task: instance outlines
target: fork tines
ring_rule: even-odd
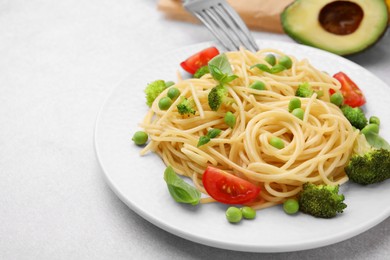
[[[257,51],[258,47],[251,35],[249,30],[235,10],[226,2],[222,0],[212,0],[210,1],[194,0],[192,1],[187,1],[184,3],[184,7],[198,18],[211,32],[219,41],[223,47],[230,51],[237,50],[242,47],[252,51]]]

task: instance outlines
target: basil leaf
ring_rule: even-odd
[[[223,130],[217,129],[210,129],[206,135],[204,136],[200,136],[199,139],[197,146],[198,147],[208,143],[213,138],[217,137],[222,131]]]
[[[253,69],[251,68],[257,68],[265,72],[271,73],[271,70],[267,65],[263,64],[257,64],[255,65],[254,65],[249,68]]]
[[[236,75],[229,75],[224,73],[217,67],[213,65],[209,65],[210,73],[213,77],[216,80],[222,85],[226,84],[239,77]]]
[[[270,70],[272,74],[275,74],[283,71],[287,69],[282,65],[280,64],[277,64],[273,66]]]
[[[223,130],[217,129],[210,129],[207,134],[208,137],[210,138],[214,138],[218,136],[222,131]]]
[[[286,69],[287,68],[280,64],[277,64],[270,68],[267,65],[263,64],[258,64],[251,66],[250,69],[254,68],[258,68],[258,69],[268,73],[275,74],[280,72],[286,70]]]
[[[229,75],[225,77],[219,82],[223,85],[224,84],[226,84],[232,81],[237,78],[239,77],[236,75]]]
[[[223,73],[217,66],[213,65],[210,65],[209,63],[209,67],[210,73],[214,79],[220,82],[224,80],[227,76],[227,74]]]
[[[198,147],[202,146],[203,145],[208,143],[208,141],[209,143],[211,139],[210,137],[206,135],[207,136],[200,136],[199,139],[197,146]]]
[[[217,67],[222,73],[230,75],[234,73],[233,72],[231,68],[231,64],[230,64],[226,55],[226,54],[223,53],[215,57],[208,62],[209,67],[211,66],[209,65]],[[211,69],[210,70],[211,72]]]
[[[372,132],[369,132],[365,134],[365,135],[367,142],[373,147],[377,149],[381,149],[382,148],[388,150],[390,150],[390,144],[383,138],[376,133]]]
[[[214,79],[220,83],[220,85],[223,85],[228,83],[239,77],[236,75],[234,75],[227,57],[225,54],[220,54],[209,61],[208,65],[210,73]]]
[[[171,166],[168,166],[165,171],[164,174],[164,180],[166,181],[168,188],[170,194],[176,202],[189,204],[196,205],[199,203],[201,195],[199,191],[195,188],[187,183],[176,174]]]

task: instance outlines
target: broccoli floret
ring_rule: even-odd
[[[358,107],[352,108],[352,107],[347,105],[343,105],[341,108],[341,110],[345,116],[351,124],[353,126],[360,130],[364,128],[367,124],[367,120],[368,121],[364,114],[364,112]]]
[[[193,77],[196,78],[200,78],[206,74],[210,73],[209,66],[207,65],[202,67],[201,67],[194,73]]]
[[[166,83],[164,80],[157,80],[152,82],[147,85],[144,91],[146,95],[147,105],[150,107],[159,94],[165,90],[171,83],[169,82]]]
[[[188,99],[184,97],[183,96],[180,102],[177,106],[177,107],[179,114],[184,115],[188,115],[195,114],[196,112],[195,108],[194,110],[195,105],[193,100],[192,99]]]
[[[346,173],[351,181],[364,185],[366,185],[381,182],[389,178],[390,178],[390,151],[385,149],[373,149],[363,155],[358,155],[356,154],[352,156],[348,164],[345,169]]]
[[[386,149],[382,148],[377,149],[371,146],[367,141],[364,135],[360,135],[355,145],[354,149],[355,153],[351,157],[349,162],[345,168],[345,172],[351,181],[364,185],[372,184],[380,182],[390,178],[390,151]]]
[[[314,91],[309,84],[309,83],[306,82],[299,85],[296,91],[295,96],[302,97],[311,97],[314,93]]]
[[[305,183],[301,192],[299,196],[299,208],[301,212],[320,218],[330,218],[335,217],[338,213],[342,213],[347,206],[344,202],[344,194],[338,194],[339,190],[339,186],[325,185],[317,185],[310,183]]]
[[[230,104],[234,102],[234,101],[232,98],[228,97],[228,91],[226,87],[221,85],[217,85],[216,87],[212,88],[208,95],[208,103],[210,107],[213,111],[217,111],[223,103],[224,104]]]

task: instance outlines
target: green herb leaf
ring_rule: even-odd
[[[210,129],[207,134],[207,136],[211,139],[216,137],[223,131],[221,130],[216,128],[214,129]]]
[[[250,69],[255,68],[257,68],[265,72],[271,73],[271,70],[267,65],[263,64],[258,64],[251,66]]]
[[[386,140],[376,133],[374,132],[369,132],[365,134],[365,135],[367,142],[373,147],[379,149],[384,148],[382,149],[390,150],[390,145]]]
[[[203,145],[208,143],[208,141],[209,143],[211,139],[210,137],[206,135],[207,136],[200,136],[199,139],[197,146],[198,147],[202,146]]]
[[[217,66],[213,65],[210,65],[209,63],[209,67],[210,73],[214,79],[220,82],[225,78],[227,77],[227,74],[223,73]]]
[[[204,136],[200,136],[199,139],[197,146],[198,147],[208,143],[213,138],[217,137],[217,136],[223,131],[219,129],[214,128],[216,129],[210,129],[206,135]]]
[[[220,83],[220,85],[223,85],[228,83],[239,77],[237,75],[233,75],[233,72],[231,68],[231,64],[230,64],[226,55],[224,54],[220,54],[209,61],[208,65],[210,73],[214,79]]]
[[[185,203],[189,204],[196,205],[199,203],[201,195],[199,191],[195,188],[187,183],[176,174],[171,166],[168,166],[165,171],[164,174],[164,180],[166,181],[168,188],[169,192],[175,201],[181,203]]]
[[[219,82],[222,84],[226,84],[236,79],[237,78],[239,77],[236,75],[228,75],[230,76],[226,76],[223,80],[224,81]]]
[[[283,71],[287,69],[282,65],[281,64],[277,64],[273,66],[270,71],[271,71],[272,74],[275,74]]]
[[[258,68],[258,69],[268,73],[275,74],[283,71],[287,69],[282,65],[280,64],[277,64],[273,66],[270,68],[266,65],[264,64],[257,64],[250,67],[251,69],[254,68]]]
[[[233,74],[231,67],[231,64],[230,64],[226,55],[226,54],[223,53],[215,57],[208,62],[209,68],[210,66],[217,67],[222,73],[230,75]],[[211,69],[210,70],[211,72]]]

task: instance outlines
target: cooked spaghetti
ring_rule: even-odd
[[[281,56],[286,54],[273,49],[264,49],[256,53],[241,49],[240,51],[226,53],[234,74],[239,77],[227,84],[228,95],[233,101],[223,105],[216,111],[211,110],[208,103],[208,93],[218,84],[208,73],[199,79],[181,79],[175,85],[183,96],[194,101],[196,111],[195,115],[185,116],[178,113],[177,105],[181,98],[176,99],[167,111],[159,110],[158,100],[167,94],[168,88],[157,97],[141,125],[148,134],[151,140],[141,152],[143,154],[152,151],[160,155],[166,165],[171,165],[177,173],[191,178],[194,184],[202,193],[207,194],[202,184],[202,174],[208,165],[212,165],[253,183],[261,187],[262,191],[257,199],[249,205],[257,209],[281,203],[287,199],[295,196],[301,191],[303,183],[328,184],[335,185],[345,183],[348,179],[343,169],[348,161],[353,148],[353,144],[358,134],[336,105],[329,102],[330,98],[329,93],[331,89],[337,91],[340,87],[340,83],[324,72],[317,70],[306,60],[299,60],[289,55],[293,62],[292,68],[275,74],[264,72],[252,67],[254,64],[265,63],[265,54],[272,53]],[[302,120],[289,112],[288,105],[299,85],[305,81],[317,91],[310,97],[301,99],[301,107],[305,112]],[[210,129],[221,129],[222,133],[205,145],[197,146],[200,137],[206,135]],[[229,127],[224,121],[224,116],[230,110],[236,117],[235,127]],[[269,142],[272,137],[279,137],[284,143],[284,149],[276,149]],[[265,83],[265,90],[258,90],[248,87],[254,82],[259,80]],[[200,202],[211,202],[212,198],[203,198]]]

